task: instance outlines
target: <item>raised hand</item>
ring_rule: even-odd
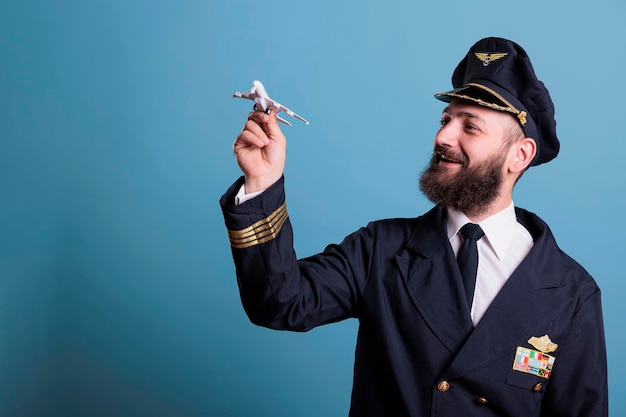
[[[286,157],[286,139],[277,122],[276,111],[272,110],[269,114],[258,111],[250,113],[243,129],[234,141],[233,148],[237,162],[245,177],[245,193],[250,193],[267,189],[282,176]]]

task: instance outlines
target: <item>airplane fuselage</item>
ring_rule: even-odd
[[[289,115],[297,118],[306,124],[310,124],[307,120],[303,118],[284,106],[270,98],[262,83],[258,80],[254,80],[250,92],[235,92],[232,97],[248,99],[254,101],[254,110],[268,113],[269,109],[275,109],[277,113],[284,112]],[[289,122],[278,116],[276,117],[279,121],[291,126]]]
[[[253,88],[255,96],[254,101],[262,108],[258,110],[266,111],[271,105],[271,103],[269,100],[269,96],[264,87],[263,84],[258,81],[253,81]]]

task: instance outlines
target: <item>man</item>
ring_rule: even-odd
[[[225,193],[221,203],[231,244],[243,305],[252,322],[266,327],[298,331],[352,317],[359,320],[350,416],[606,416],[608,412],[606,362],[600,291],[586,271],[559,249],[548,227],[539,217],[512,204],[513,185],[528,167],[551,161],[559,151],[552,101],[543,83],[537,79],[524,49],[507,39],[487,38],[477,42],[459,64],[451,78],[455,89],[435,96],[447,103],[435,141],[432,161],[420,178],[420,188],[437,206],[418,218],[375,221],[345,238],[341,244],[328,246],[323,253],[297,261],[292,246],[292,227],[286,210],[283,181],[286,141],[272,113],[252,112],[233,146],[243,176]]]

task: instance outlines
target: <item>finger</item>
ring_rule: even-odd
[[[243,132],[247,132],[256,137],[257,138],[253,139],[255,143],[262,143],[262,145],[266,145],[270,143],[270,139],[267,134],[263,124],[260,124],[252,120],[248,120],[244,126]]]
[[[256,117],[254,118],[249,118],[244,125],[242,131],[248,131],[255,135],[259,136],[260,137],[266,136],[266,133],[264,128],[263,127],[264,122],[260,121]]]
[[[278,110],[271,108],[269,114],[263,112],[259,114],[255,114],[251,117],[262,127],[264,131],[271,140],[278,140],[280,143],[286,140],[278,122]]]
[[[263,131],[257,124],[257,128],[252,130],[258,131],[256,133],[248,129],[244,129],[237,137],[234,144],[234,148],[241,146],[245,147],[254,146],[252,147],[262,148],[270,142],[269,139]]]
[[[268,122],[269,118],[269,115],[262,111],[255,111],[248,114],[248,119],[249,121],[253,121],[258,124],[262,125]]]

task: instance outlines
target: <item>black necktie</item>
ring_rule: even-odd
[[[471,309],[474,294],[478,263],[477,241],[485,235],[479,225],[471,223],[467,223],[459,230],[464,238],[463,242],[457,255],[457,259],[464,285],[469,308]]]

